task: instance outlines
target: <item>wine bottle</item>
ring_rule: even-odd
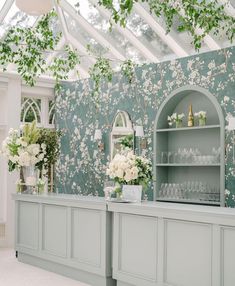
[[[193,127],[194,125],[194,117],[192,109],[192,105],[191,103],[189,107],[188,122],[188,127]]]

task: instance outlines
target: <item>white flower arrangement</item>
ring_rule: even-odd
[[[171,127],[174,123],[178,122],[182,122],[183,118],[185,117],[184,113],[179,114],[175,113],[174,113],[170,116],[168,116],[168,123]]]
[[[200,111],[196,113],[195,112],[194,116],[199,118],[200,119],[206,119],[207,112],[205,111]]]
[[[24,139],[24,137],[19,135],[19,131],[17,130],[10,129],[9,132],[8,137],[4,140],[2,144],[2,148],[1,152],[8,160],[9,172],[13,171],[17,168],[19,168],[25,166],[37,165],[38,163],[43,161],[46,153],[46,145],[44,144],[28,144]]]
[[[144,157],[133,154],[133,151],[129,151],[126,153],[124,152],[120,154],[116,154],[112,161],[110,162],[106,173],[112,179],[117,183],[121,184],[136,185],[146,185],[152,179],[151,161]]]

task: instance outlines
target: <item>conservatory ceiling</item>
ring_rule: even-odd
[[[76,48],[81,56],[81,64],[77,67],[82,78],[89,77],[88,71],[90,66],[94,64],[96,60],[87,50],[87,45],[104,56],[110,59],[114,70],[120,62],[130,59],[138,63],[161,62],[163,61],[192,55],[197,53],[191,43],[192,39],[190,35],[186,32],[180,32],[173,30],[167,35],[164,22],[157,19],[154,15],[150,15],[144,3],[140,4],[136,3],[134,7],[134,11],[129,17],[126,28],[122,28],[119,24],[113,26],[112,32],[109,31],[109,22],[110,12],[97,4],[98,0],[82,0],[79,7],[76,6],[78,0],[61,0],[55,2],[55,9],[58,15],[59,21],[55,25],[54,29],[59,29],[63,35],[56,49],[53,53],[44,53],[48,66],[55,57],[63,56],[63,49],[68,42],[72,47]],[[35,26],[40,17],[30,16],[25,14],[16,7],[14,0],[0,0],[0,37],[3,38],[9,28],[13,26],[30,27]],[[218,37],[208,35],[205,39],[200,52],[219,49],[232,45],[222,34]],[[231,15],[235,15],[235,0],[230,0],[231,5],[226,6],[226,12]],[[71,72],[69,79],[73,80],[77,77],[76,73]],[[8,68],[8,71],[14,72],[14,66]]]

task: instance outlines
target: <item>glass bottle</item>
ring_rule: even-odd
[[[194,125],[194,117],[192,109],[192,105],[191,103],[189,107],[188,122],[188,127],[193,127]]]

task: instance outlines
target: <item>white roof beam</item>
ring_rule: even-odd
[[[210,49],[211,50],[216,50],[221,49],[221,47],[210,35],[206,35],[204,39],[204,41],[206,44]]]
[[[119,25],[115,23],[113,23],[113,24],[119,33],[125,36],[134,47],[148,60],[152,62],[159,62],[159,60],[154,53],[151,52],[146,46],[146,45],[141,42],[127,27],[125,28],[123,28]],[[102,15],[104,17],[108,20],[110,19],[111,15],[109,11],[108,11],[98,4],[96,0],[89,0],[99,11]]]
[[[114,57],[121,61],[125,61],[126,59],[124,55],[115,47],[111,44],[109,40],[108,40],[98,31],[80,15],[77,13],[76,12],[74,8],[64,0],[60,0],[59,5],[70,15],[78,22],[80,26],[90,34],[92,38],[93,38],[104,47],[109,49],[111,53],[112,53]]]
[[[166,33],[166,30],[154,19],[152,15],[149,14],[141,4],[135,3],[134,5],[134,9],[141,17],[141,18],[145,20],[145,21],[153,30],[169,47],[177,56],[181,57],[185,57],[189,55],[183,48],[181,45],[179,45],[173,37]]]
[[[61,8],[56,5],[56,10],[60,21],[63,33],[64,36],[66,41],[72,45],[73,47],[77,49],[80,54],[87,56],[89,56],[89,60],[93,65],[96,61],[96,60],[90,56],[85,46],[82,45],[78,40],[71,36],[69,32],[68,31],[66,22],[64,18],[63,12],[62,12]]]
[[[1,10],[0,15],[0,23],[2,23],[7,14],[11,7],[14,2],[14,0],[7,0]]]

